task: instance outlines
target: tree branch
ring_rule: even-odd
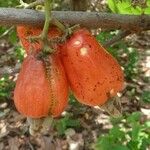
[[[97,28],[102,27],[100,28],[117,29],[121,29],[133,31],[143,30],[147,30],[150,29],[150,15],[144,15],[140,16],[134,15],[127,15],[113,14],[107,13],[89,12],[85,12],[65,11],[53,11],[51,16],[55,17],[62,22],[70,24],[70,25],[79,24],[82,26],[89,28]],[[43,12],[41,12],[33,10],[25,9],[5,8],[0,8],[0,25],[26,25],[39,26],[43,26],[44,22],[44,16]]]
[[[103,44],[104,47],[107,48],[112,45],[124,38],[130,34],[131,34],[131,32],[127,30],[123,31],[121,31],[115,36],[111,39],[110,39]]]

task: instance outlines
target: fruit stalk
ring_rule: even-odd
[[[49,25],[51,20],[51,16],[52,2],[54,0],[45,0],[44,4],[45,6],[45,21],[43,30],[41,36],[42,39],[45,40],[47,39],[48,31],[49,29]]]

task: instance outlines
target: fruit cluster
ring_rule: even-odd
[[[82,103],[91,106],[100,106],[106,103],[108,99],[114,96],[123,89],[124,78],[123,73],[120,66],[116,60],[101,46],[91,34],[88,30],[84,29],[79,29],[75,30],[73,34],[64,42],[60,44],[55,45],[55,51],[51,54],[41,57],[39,57],[39,54],[42,50],[42,43],[38,41],[31,42],[28,37],[33,36],[37,36],[41,33],[42,29],[38,28],[19,26],[17,30],[18,35],[27,54],[27,56],[24,61],[17,81],[16,86],[14,93],[14,100],[16,107],[20,113],[28,117],[37,118],[45,117],[50,115],[54,117],[58,117],[64,110],[67,105],[69,86],[77,100]],[[48,37],[50,39],[61,37],[62,35],[61,31],[55,27],[50,27]]]

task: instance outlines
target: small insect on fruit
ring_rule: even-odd
[[[43,61],[32,55],[28,55],[25,59],[22,65],[22,66],[16,85],[14,93],[14,100],[16,107],[17,108],[19,112],[28,117],[34,118],[38,118],[45,117],[51,115],[52,117],[56,117],[60,115],[65,108],[67,104],[68,94],[68,86],[63,66],[62,65],[58,54],[55,53],[45,57]]]
[[[17,32],[19,39],[20,39],[23,46],[27,54],[34,53],[36,54],[37,53],[40,51],[41,51],[42,47],[42,41],[33,39],[32,41],[32,37],[35,37],[40,35],[42,31],[42,28],[26,26],[17,26]],[[49,40],[52,39],[59,37],[63,34],[62,33],[59,29],[54,26],[53,26],[49,28],[48,34],[48,38]]]
[[[86,29],[79,29],[74,32],[70,39],[67,40],[66,43],[61,45],[60,47],[62,60],[63,62],[68,79],[71,89],[73,92],[75,96],[81,103],[92,106],[99,106],[104,104],[110,98],[114,96],[120,91],[123,89],[124,78],[122,69],[121,68],[117,61],[106,51]]]

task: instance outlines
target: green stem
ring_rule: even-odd
[[[41,36],[42,39],[45,40],[47,39],[48,29],[49,31],[49,26],[51,19],[51,15],[52,1],[54,0],[45,0],[44,5],[45,3],[45,22],[43,30]]]
[[[61,31],[65,32],[66,28],[60,21],[54,18],[52,20],[52,24],[58,27]]]

